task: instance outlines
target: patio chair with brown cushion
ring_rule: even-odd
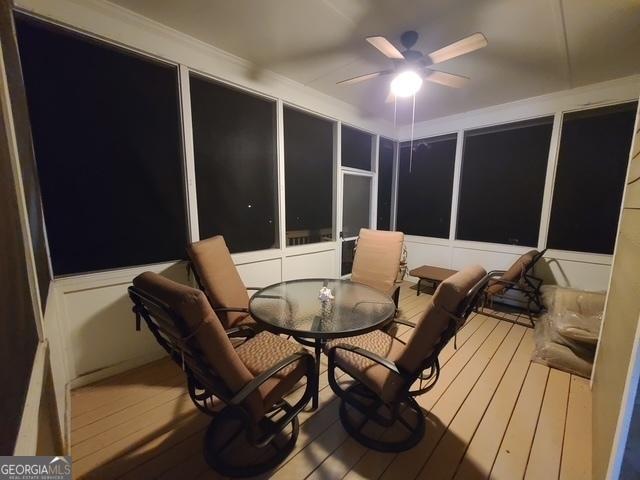
[[[440,352],[468,318],[488,280],[485,270],[479,266],[471,266],[455,274],[440,284],[406,344],[379,330],[364,335],[328,342],[325,347],[329,363],[329,381],[332,389],[342,400],[340,408],[340,419],[347,432],[366,447],[382,451],[403,451],[415,445],[424,435],[424,413],[414,398],[431,389],[437,382],[440,371],[438,356]],[[373,422],[380,427],[391,427],[397,424],[399,431],[389,440],[367,432],[366,424]],[[335,372],[336,367],[347,373],[355,382],[344,390],[336,379]]]
[[[351,277],[352,281],[365,284],[391,296],[398,306],[398,302],[400,285],[397,281],[399,274],[403,253],[404,243],[404,234],[400,232],[395,232],[364,229],[360,230],[356,245]]]
[[[203,292],[177,283],[151,272],[146,272],[135,278],[128,292],[134,304],[138,329],[143,318],[158,342],[186,374],[189,396],[199,410],[213,417],[205,435],[204,452],[206,460],[213,469],[227,476],[246,476],[259,474],[272,468],[282,461],[294,447],[299,429],[297,415],[308,402],[315,388],[314,359],[306,350],[291,342],[267,332],[262,332],[254,336],[254,330],[241,325],[225,331]],[[306,388],[298,401],[292,405],[283,398],[306,376]],[[234,350],[229,336],[247,336],[247,340]]]
[[[257,328],[257,323],[250,317],[248,308],[249,302],[248,288],[244,284],[233,261],[224,239],[222,236],[216,236],[193,243],[187,247],[187,252],[191,262],[191,269],[200,288],[204,291],[223,324],[224,328],[230,328],[240,325],[249,325],[253,328]],[[257,290],[257,288],[249,288],[249,290]]]
[[[536,250],[531,250],[520,256],[511,266],[507,271],[492,271],[488,274],[491,278],[488,283],[485,292],[485,304],[498,300],[502,297],[509,291],[519,292],[523,295],[526,302],[526,309],[531,320],[532,318],[532,313],[538,313],[544,308],[540,290],[543,280],[534,275],[534,269],[536,264],[543,256],[547,249],[540,252]]]

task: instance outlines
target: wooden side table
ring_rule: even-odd
[[[455,274],[458,271],[444,268],[424,265],[413,269],[409,272],[411,276],[418,277],[419,279],[417,285],[417,295],[420,295],[421,281],[427,281],[432,283],[433,288],[436,288],[438,284]]]

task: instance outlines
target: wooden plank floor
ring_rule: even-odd
[[[367,449],[349,437],[338,420],[338,401],[329,387],[326,375],[321,377],[320,408],[314,412],[304,411],[300,416],[300,433],[295,449],[277,469],[261,478],[292,479],[482,479],[590,479],[591,449],[591,397],[587,380],[529,362],[534,345],[532,329],[485,315],[474,315],[458,334],[456,350],[451,342],[441,353],[442,372],[437,387],[416,399],[426,412],[427,431],[422,441],[411,450],[398,454],[376,452]],[[217,479],[222,478],[209,469],[202,456],[202,438],[210,418],[196,411],[187,394],[179,367],[164,359],[72,392],[72,450],[74,477],[79,478],[113,479]],[[401,290],[401,318],[416,320],[430,298],[427,294],[417,295],[406,283]],[[406,339],[411,330],[403,326],[398,335]],[[382,438],[390,432],[379,429]]]

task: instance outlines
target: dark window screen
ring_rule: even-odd
[[[341,133],[341,162],[342,166],[347,167],[370,171],[372,170],[372,135],[348,126],[342,124]]]
[[[470,131],[465,133],[460,194],[456,238],[465,240],[533,246],[537,245],[553,118],[548,117],[527,121]]]
[[[392,198],[393,176],[393,165],[395,142],[384,138],[380,138],[378,168],[378,187],[377,210],[377,230],[390,230],[391,224],[391,210]]]
[[[334,123],[289,107],[284,107],[285,182],[286,194],[286,217],[287,245],[294,245],[333,240],[333,170],[334,166],[333,141]]]
[[[341,275],[347,275],[352,273],[352,270],[355,253],[354,251],[356,240],[352,240],[344,241],[342,243],[341,271]]]
[[[186,222],[183,189],[181,142],[176,68],[62,30],[22,18],[17,21],[17,29],[45,215],[47,233],[54,273],[61,275],[183,259],[186,240]]]
[[[413,141],[413,158],[410,160],[410,144],[401,145],[398,178],[398,205],[396,229],[406,234],[442,238],[449,238],[456,148],[456,134]]]
[[[343,177],[343,193],[342,238],[358,237],[361,228],[370,228],[371,188],[371,178],[367,176],[352,174],[345,174]]]
[[[231,252],[243,252],[277,247],[277,205],[276,188],[277,168],[275,148],[275,102],[257,97],[197,76],[191,76],[190,80],[199,225],[200,239],[223,234]]]
[[[547,246],[554,249],[610,254],[613,252],[633,131],[637,102],[564,114]]]

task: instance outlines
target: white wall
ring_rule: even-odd
[[[518,256],[531,248],[480,242],[461,241],[455,239],[458,194],[462,160],[462,138],[465,130],[545,116],[554,116],[553,126],[537,248],[545,249],[559,144],[562,113],[570,111],[629,101],[635,101],[640,91],[640,75],[523,100],[419,123],[414,126],[414,139],[457,133],[458,137],[454,177],[450,238],[444,239],[411,236],[407,236],[408,262],[410,269],[426,263],[438,266],[458,269],[471,263],[479,263],[489,270],[508,268]],[[535,271],[547,282],[580,289],[603,291],[607,289],[611,266],[612,256],[608,255],[549,250]],[[402,142],[411,139],[411,127],[405,126],[398,129],[398,137]]]

